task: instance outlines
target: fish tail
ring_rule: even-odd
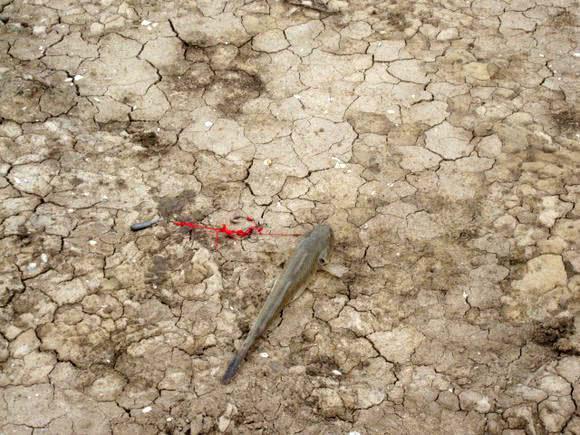
[[[225,385],[228,384],[235,375],[239,367],[257,338],[261,336],[268,326],[275,313],[279,310],[280,302],[274,302],[267,300],[258,317],[238,351],[231,360],[222,378],[221,383]]]
[[[230,361],[221,381],[224,385],[229,383],[238,371],[239,367],[246,356],[250,348],[254,342],[256,338],[255,330],[253,328],[247,337],[242,344],[238,351]]]
[[[225,385],[230,383],[230,382],[235,375],[241,363],[243,358],[243,354],[236,353],[230,362],[220,382]]]

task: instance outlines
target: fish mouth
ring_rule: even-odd
[[[311,238],[313,235],[317,239],[318,243],[320,243],[324,246],[329,246],[333,244],[334,239],[334,235],[331,227],[327,224],[316,224],[310,233]]]
[[[332,229],[329,225],[325,224],[320,224],[315,227],[315,229],[319,232],[326,238],[330,241],[332,241],[334,235]]]
[[[332,234],[332,230],[330,226],[327,224],[318,224],[314,226],[313,231],[314,232],[331,235]]]

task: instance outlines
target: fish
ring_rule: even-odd
[[[328,261],[333,239],[333,233],[331,227],[325,224],[318,224],[309,233],[305,234],[298,244],[294,252],[287,262],[281,274],[274,284],[270,293],[247,336],[239,349],[229,363],[221,381],[224,385],[229,383],[235,375],[254,342],[264,333],[272,321],[288,303],[298,298],[305,289],[310,277],[314,275],[319,266],[325,266]]]

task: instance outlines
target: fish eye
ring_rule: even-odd
[[[320,265],[325,265],[327,262],[326,258],[323,257],[319,257],[319,261],[318,259]]]

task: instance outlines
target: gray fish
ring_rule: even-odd
[[[241,363],[257,338],[263,334],[271,322],[289,302],[297,298],[305,288],[309,279],[317,269],[319,265],[326,265],[333,238],[330,226],[326,225],[317,225],[302,238],[293,254],[287,262],[281,275],[276,281],[265,303],[248,335],[240,348],[230,362],[221,380],[222,384],[228,384],[236,373]]]

